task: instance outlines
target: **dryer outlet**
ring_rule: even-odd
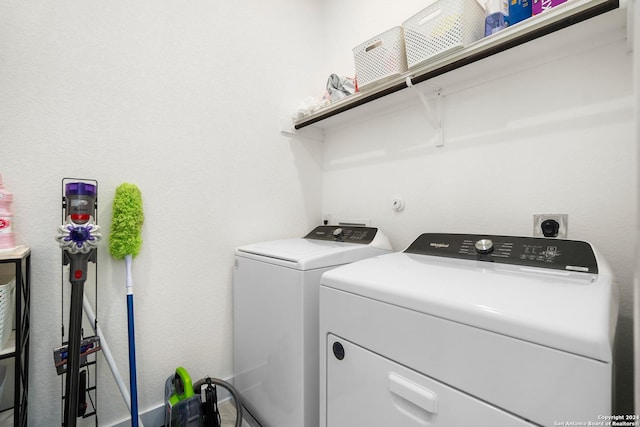
[[[568,214],[534,214],[533,229],[533,237],[567,238],[568,230]]]
[[[400,212],[404,210],[405,205],[404,200],[400,197],[395,197],[392,201],[392,207],[393,211],[398,212]]]

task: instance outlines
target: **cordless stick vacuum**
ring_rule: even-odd
[[[80,358],[82,334],[82,321],[84,286],[87,278],[88,262],[96,262],[96,246],[101,237],[100,227],[94,223],[95,204],[97,196],[96,186],[82,182],[66,183],[65,190],[65,223],[58,228],[57,240],[69,265],[69,280],[71,284],[71,295],[68,340],[68,352],[64,406],[64,427],[76,427],[78,410]]]

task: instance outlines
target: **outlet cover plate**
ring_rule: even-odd
[[[542,223],[547,220],[551,219],[556,221],[559,223],[559,227],[558,234],[555,238],[561,238],[566,239],[568,234],[568,214],[534,214],[533,219],[533,237],[545,237],[542,231]]]

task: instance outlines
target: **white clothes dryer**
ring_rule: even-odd
[[[611,414],[612,386],[612,351],[618,312],[618,296],[609,267],[588,242],[520,237],[452,234],[423,234],[404,251],[357,262],[327,272],[321,277],[320,298],[321,372],[320,379],[320,427],[375,426],[490,426],[494,427],[563,425],[567,422],[597,422]]]
[[[235,268],[233,282],[233,301],[234,385],[251,415],[264,427],[317,427],[319,420],[319,382],[318,294],[321,274],[332,268],[369,257],[390,253],[391,247],[388,238],[377,228],[348,226],[319,226],[304,237],[253,244],[237,248],[235,254]]]

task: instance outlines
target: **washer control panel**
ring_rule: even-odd
[[[463,259],[502,263],[578,272],[593,273],[598,273],[597,262],[592,248],[589,243],[581,241],[526,237],[498,236],[489,235],[457,234],[425,233],[418,237],[404,252],[418,254]]]
[[[377,228],[354,226],[348,226],[329,225],[325,226],[319,226],[312,230],[305,238],[310,239],[329,241],[333,241],[353,243],[368,244],[372,242],[377,232]]]

